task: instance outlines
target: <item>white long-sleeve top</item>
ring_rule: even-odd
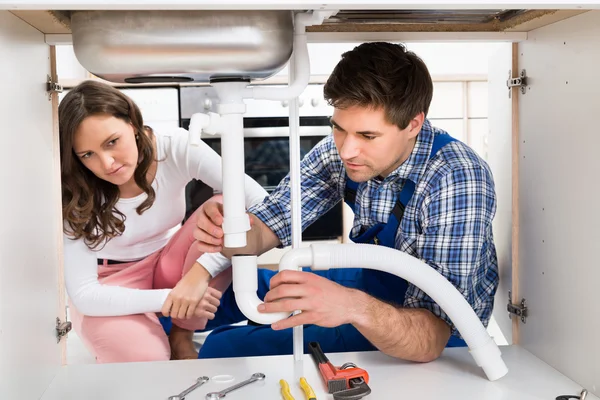
[[[139,260],[164,247],[175,232],[180,228],[186,210],[185,187],[192,179],[198,179],[217,190],[222,190],[221,157],[204,142],[189,146],[189,133],[184,129],[179,128],[165,132],[156,132],[158,166],[155,178],[152,184],[156,194],[154,204],[140,216],[135,210],[148,196],[144,193],[133,198],[120,199],[115,207],[126,216],[125,227],[123,234],[110,240],[104,247],[100,246],[97,251],[89,249],[83,239],[75,240],[64,234],[64,251],[65,281],[67,292],[73,304],[81,314],[92,316],[117,316],[160,311],[165,300],[171,289],[158,289],[144,290],[99,284],[97,258],[125,261]],[[227,259],[219,253],[202,255],[198,260],[213,277],[230,265]],[[246,175],[245,192],[246,207],[263,200],[268,193],[257,183]]]

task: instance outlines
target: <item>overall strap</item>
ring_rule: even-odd
[[[352,210],[355,210],[355,207],[356,197],[359,183],[355,182],[348,178],[346,178],[346,182],[344,196],[344,201],[350,206]]]

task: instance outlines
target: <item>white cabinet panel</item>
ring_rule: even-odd
[[[497,208],[493,223],[493,231],[498,261],[499,277],[499,284],[495,297],[493,316],[500,329],[501,333],[509,344],[513,343],[513,324],[507,313],[508,291],[513,287],[513,224],[519,221],[513,221],[512,192],[513,173],[512,152],[512,101],[508,97],[506,84],[507,72],[511,68],[512,58],[512,43],[505,43],[489,60],[488,90],[489,100],[479,98],[478,101],[485,102],[489,107],[489,120],[470,120],[470,134],[473,142],[477,143],[485,124],[485,129],[488,133],[487,140],[489,144],[489,149],[485,157],[492,171],[495,185]],[[477,145],[472,146],[477,150]]]
[[[600,394],[600,306],[598,249],[600,218],[598,207],[600,188],[598,184],[600,136],[595,122],[600,106],[600,75],[597,68],[600,63],[600,11],[591,11],[527,33],[529,40],[519,44],[519,66],[526,69],[532,84],[525,94],[519,94],[520,150],[519,180],[520,184],[520,289],[532,310],[531,320],[520,326],[521,345],[595,394]]]
[[[39,399],[53,379],[61,363],[61,344],[57,344],[55,333],[56,319],[59,315],[59,251],[62,244],[61,236],[60,195],[57,183],[59,175],[56,160],[58,151],[53,132],[52,104],[45,90],[46,77],[50,72],[49,47],[44,41],[44,35],[7,11],[0,11],[0,85],[4,93],[0,98],[0,183],[2,190],[0,203],[0,399]]]

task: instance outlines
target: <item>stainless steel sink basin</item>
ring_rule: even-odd
[[[218,78],[237,78],[256,80],[268,78],[283,68],[291,56],[293,45],[293,13],[289,11],[206,11],[202,10],[164,11],[145,10],[135,11],[74,11],[71,15],[71,24],[74,52],[81,65],[95,75],[109,81],[122,83],[157,82],[206,82]]]

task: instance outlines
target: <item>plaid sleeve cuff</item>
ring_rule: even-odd
[[[428,310],[434,315],[439,318],[443,320],[451,329],[451,335],[461,338],[460,334],[452,322],[447,314],[442,310],[440,306],[436,303],[428,296],[422,298],[418,298],[413,296],[409,296],[407,290],[407,295],[404,302],[404,307],[409,308],[420,308]],[[410,292],[410,286],[409,289]]]
[[[451,334],[456,337],[463,338],[448,315],[433,299],[420,289],[409,283],[404,302],[404,307],[409,308],[422,308],[430,311],[432,314],[446,322],[451,329]],[[494,296],[469,300],[469,293],[461,293],[469,303],[471,307],[485,328],[487,328],[493,309]]]
[[[271,202],[265,199],[265,201],[257,204],[249,208],[248,212],[254,215],[264,223],[267,227],[273,231],[280,240],[281,244],[278,248],[282,248],[291,245],[291,229],[287,221],[287,213],[276,203]]]

